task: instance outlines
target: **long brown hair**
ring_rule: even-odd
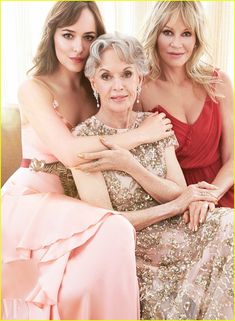
[[[54,41],[54,35],[57,28],[60,28],[74,24],[80,16],[83,9],[88,8],[92,13],[96,21],[97,35],[98,36],[105,33],[105,29],[103,21],[101,15],[97,6],[95,2],[91,1],[62,1],[56,3],[52,8],[47,17],[44,25],[42,37],[40,42],[35,56],[33,60],[33,67],[27,73],[33,72],[33,76],[39,76],[53,73],[58,65],[58,60],[55,52]]]

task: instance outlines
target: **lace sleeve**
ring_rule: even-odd
[[[179,144],[177,139],[175,135],[174,134],[170,136],[159,141],[159,145],[164,149],[171,146],[174,146],[176,150],[179,146]]]

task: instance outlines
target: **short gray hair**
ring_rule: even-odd
[[[134,64],[136,68],[139,75],[143,76],[147,75],[149,70],[147,61],[144,52],[143,48],[139,41],[135,38],[130,36],[126,36],[116,32],[113,34],[109,33],[99,36],[92,44],[90,48],[90,55],[86,63],[85,68],[85,76],[89,78],[93,77],[95,73],[96,68],[101,64],[101,54],[106,50],[110,48],[114,49],[117,54],[121,60],[129,64]]]

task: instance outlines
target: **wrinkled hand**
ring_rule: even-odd
[[[81,157],[88,162],[79,165],[75,168],[87,172],[94,172],[108,170],[117,170],[124,171],[128,173],[132,167],[134,162],[136,161],[130,152],[127,150],[109,142],[100,136],[100,140],[104,146],[108,148],[108,150],[97,152],[92,153],[87,153],[79,154],[79,157]]]
[[[206,201],[197,201],[190,203],[188,210],[185,211],[183,215],[183,218],[186,224],[189,223],[188,225],[191,230],[193,231],[197,231],[199,226],[199,224],[201,224],[205,222],[208,212],[209,211],[213,211],[215,208],[215,203]]]
[[[147,117],[141,124],[138,129],[138,130],[143,137],[145,142],[148,143],[156,142],[157,141],[170,136],[174,133],[172,129],[172,125],[170,119],[166,118],[166,116],[164,113],[160,113],[156,112]]]
[[[212,192],[218,189],[216,186],[203,181],[196,184],[189,185],[182,193],[179,197],[174,200],[178,208],[179,212],[180,213],[178,214],[183,213],[185,221],[187,218],[188,213],[189,215],[189,207],[192,202],[202,201],[206,201],[215,204],[217,204],[218,200],[216,196]]]

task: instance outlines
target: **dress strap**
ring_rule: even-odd
[[[219,68],[215,68],[213,72],[213,76],[215,77],[219,77],[219,73],[220,69]]]
[[[57,101],[57,100],[54,99],[53,102],[53,107],[56,113],[61,119],[68,128],[71,131],[74,126],[70,124],[70,122],[60,113],[58,109],[59,105]]]
[[[50,92],[53,97],[53,101],[52,106],[54,109],[56,113],[61,119],[66,126],[67,126],[69,130],[72,130],[73,127],[67,119],[60,113],[58,109],[59,105],[58,101],[55,98],[54,92],[48,84],[41,80],[36,78],[32,78],[32,80],[37,82],[41,84],[43,86]]]

